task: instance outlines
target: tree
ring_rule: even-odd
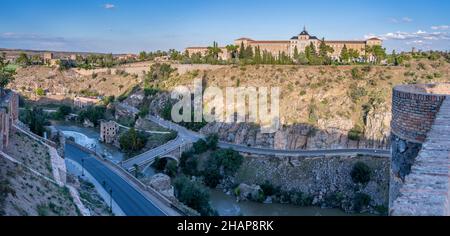
[[[72,112],[72,108],[70,106],[64,105],[60,105],[62,106],[59,106],[56,113],[55,114],[55,118],[58,119],[63,119]]]
[[[195,154],[200,154],[206,152],[208,149],[208,145],[203,139],[199,139],[197,142],[193,143],[193,149]]]
[[[8,68],[9,63],[5,61],[5,54],[3,53],[4,54],[0,54],[0,89],[4,89],[10,82],[14,80],[14,77],[15,71]]]
[[[340,58],[342,62],[348,62],[350,58],[349,53],[347,49],[347,47],[345,44],[343,48],[341,51],[341,53]]]
[[[26,53],[20,53],[18,58],[16,59],[16,63],[22,66],[28,66],[32,63],[31,62],[29,58]]]
[[[222,169],[226,175],[232,176],[237,172],[244,160],[242,156],[237,152],[231,149],[221,149],[213,153],[208,160],[208,163],[212,164],[215,163]]]
[[[234,59],[237,57],[239,47],[236,45],[229,44],[231,45],[227,45],[226,48],[227,52],[231,54],[231,58]]]
[[[199,212],[203,216],[207,216],[218,215],[212,208],[209,203],[210,199],[209,193],[207,189],[199,183],[191,180],[184,176],[180,176],[175,179],[174,182],[175,195],[179,201]]]
[[[147,59],[147,53],[145,51],[141,51],[143,52],[140,52],[138,57],[140,61],[143,61]]]
[[[322,39],[319,46],[319,57],[320,55],[323,59],[324,58],[328,57],[328,54],[330,54],[334,52],[334,49],[330,46],[325,43],[325,39],[323,37]]]
[[[246,52],[245,47],[243,42],[242,41],[239,49],[239,59],[243,59],[246,58],[246,54],[245,54]]]
[[[362,162],[357,162],[353,167],[351,172],[350,174],[354,183],[357,183],[365,185],[366,184],[370,181],[371,177],[371,170],[369,166]]]
[[[360,56],[359,52],[357,50],[353,49],[349,49],[348,52],[349,58],[352,62],[353,61],[359,58]]]
[[[217,134],[211,134],[206,137],[206,144],[208,148],[212,150],[216,150],[217,149],[218,141],[219,143],[219,138]]]
[[[304,52],[300,52],[302,53],[299,53],[299,55],[297,59],[297,63],[301,65],[305,65],[309,63],[309,62],[307,58],[305,53]]]
[[[218,43],[214,41],[213,44],[213,46],[208,47],[208,56],[213,58],[214,61],[217,61],[219,58],[219,54],[222,53],[222,50],[218,47]]]
[[[30,64],[37,65],[42,65],[43,63],[43,62],[42,58],[38,55],[33,55],[30,60]]]
[[[311,41],[310,45],[306,46],[305,48],[305,52],[306,58],[307,58],[309,62],[313,61],[314,59],[317,55],[315,47],[313,43]]]
[[[258,45],[255,49],[254,58],[254,63],[256,64],[260,64],[262,62],[262,58],[260,50],[260,48]]]
[[[90,106],[85,109],[79,112],[78,115],[79,121],[83,122],[86,119],[92,122],[96,125],[98,125],[100,120],[104,118],[104,115],[106,111],[106,107],[102,106]]]
[[[294,48],[293,57],[296,61],[297,59],[298,61],[299,55],[298,47],[296,46]]]
[[[254,54],[253,49],[254,48],[250,45],[248,45],[245,50],[245,55],[246,55],[245,59],[252,59]]]
[[[321,63],[322,64],[328,65],[331,64],[331,59],[329,55],[330,53],[331,55],[334,51],[334,49],[330,46],[326,44],[324,38],[323,38],[320,43],[319,48],[319,55]]]
[[[36,134],[41,136],[44,134],[45,130],[45,126],[50,124],[48,123],[47,117],[41,108],[33,108],[32,110],[28,109],[25,110],[25,113],[23,122],[28,125],[31,131]]]
[[[183,152],[180,158],[180,165],[179,163],[182,172],[186,175],[190,176],[197,175],[198,173],[197,169],[198,167],[198,158],[195,156],[194,155],[193,151],[189,150],[191,151]]]
[[[372,47],[372,52],[376,59],[376,62],[379,63],[386,58],[386,51],[385,49],[380,46],[382,45],[375,45],[373,46]]]
[[[120,136],[119,140],[120,146],[120,148],[126,151],[127,152],[133,152],[140,151],[145,145],[147,141],[147,137],[143,134],[142,133],[137,131],[133,128],[132,128]]]

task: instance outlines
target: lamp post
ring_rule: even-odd
[[[113,192],[112,187],[109,192],[110,194],[110,211],[112,214],[112,194]]]
[[[82,176],[84,177],[85,176],[84,171],[84,159],[83,157],[81,161],[82,163]]]

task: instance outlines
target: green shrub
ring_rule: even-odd
[[[86,118],[87,119],[97,125],[99,124],[99,120],[103,119],[105,115],[106,109],[106,107],[102,106],[90,106],[85,109],[81,111],[78,113],[78,117],[79,121],[83,122]]]
[[[55,118],[60,120],[63,119],[72,112],[72,108],[70,106],[64,105],[60,105],[62,106],[59,106],[56,113],[55,114]]]
[[[351,70],[351,75],[354,80],[362,80],[364,75],[363,74],[361,70],[358,68],[356,67]]]
[[[218,141],[219,143],[219,138],[217,134],[211,134],[206,137],[206,141],[205,141],[208,148],[212,150],[216,150],[217,149]]]
[[[165,166],[164,172],[169,176],[171,177],[175,177],[178,171],[178,169],[177,162],[173,160],[168,160]]]
[[[160,172],[164,170],[167,163],[167,159],[163,158],[156,157],[154,162],[153,162],[151,166],[157,171]]]
[[[325,201],[327,205],[327,206],[335,208],[340,208],[344,199],[344,195],[340,192],[335,192],[330,194],[329,194],[325,197]]]
[[[364,135],[362,127],[359,125],[355,125],[348,133],[348,139],[355,141],[358,141],[362,139]]]
[[[371,179],[371,170],[369,166],[362,162],[357,162],[353,167],[350,174],[352,179],[354,183],[358,184],[362,184],[364,185],[368,183]]]
[[[202,215],[207,216],[218,215],[212,208],[209,203],[210,199],[209,193],[207,189],[199,183],[191,180],[184,176],[179,176],[181,177],[176,178],[173,183],[175,191],[175,195],[179,201],[197,211]]]
[[[365,207],[369,206],[370,202],[371,202],[371,198],[369,195],[362,193],[357,193],[354,198],[353,201],[353,207],[354,211],[359,212]]]
[[[37,88],[35,91],[36,95],[39,96],[45,96],[46,94],[45,90],[41,88]]]
[[[274,195],[279,194],[281,190],[280,189],[279,187],[275,187],[268,181],[266,181],[261,185],[260,186],[266,196],[270,196]]]
[[[141,118],[145,118],[149,113],[149,107],[147,106],[143,106],[140,110],[138,114],[139,117]]]
[[[191,150],[187,152],[183,152],[180,159],[180,168],[183,173],[184,174],[188,176],[195,176],[199,175],[198,170],[198,157],[193,154],[192,150]]]
[[[193,150],[195,154],[200,154],[206,152],[208,150],[208,146],[205,140],[201,139],[198,140],[198,141],[193,144]]]
[[[366,92],[365,88],[356,86],[357,85],[352,84],[350,87],[349,93],[349,97],[351,98],[354,103],[356,103],[363,97],[367,95],[367,90]]]
[[[156,88],[145,88],[144,91],[145,96],[151,96],[155,95],[160,92],[160,90]]]
[[[119,140],[120,146],[121,149],[129,153],[140,151],[143,147],[145,147],[147,140],[147,136],[144,134],[135,130],[136,129],[132,128],[120,136]]]

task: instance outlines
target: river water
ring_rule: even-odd
[[[212,207],[218,211],[219,215],[224,216],[236,216],[240,215],[247,216],[348,216],[349,214],[337,209],[326,209],[315,207],[302,207],[290,204],[280,204],[276,203],[268,204],[247,201],[237,203],[235,197],[228,195],[219,190],[211,189],[210,192]],[[99,132],[97,129],[81,127],[76,124],[65,122],[59,122],[52,124],[58,129],[62,131],[66,137],[73,137],[77,143],[92,149],[95,149],[97,152],[105,154],[107,158],[117,163],[123,160],[124,156],[116,147],[99,142]],[[150,176],[156,173],[152,168],[147,168],[144,173],[145,175]]]

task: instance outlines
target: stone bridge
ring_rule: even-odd
[[[152,164],[153,164],[156,158],[166,158],[174,160],[178,163],[182,153],[188,150],[191,146],[192,142],[183,138],[179,136],[177,138],[165,144],[134,157],[125,161],[121,162],[121,166],[125,169],[129,171],[133,171],[137,166],[143,170],[147,168]]]
[[[389,210],[390,215],[408,215],[412,216],[423,215],[450,215],[450,183],[449,179],[450,167],[450,83],[445,84],[403,85],[395,87],[393,93],[392,111],[393,117],[391,125],[392,129],[392,149]]]

